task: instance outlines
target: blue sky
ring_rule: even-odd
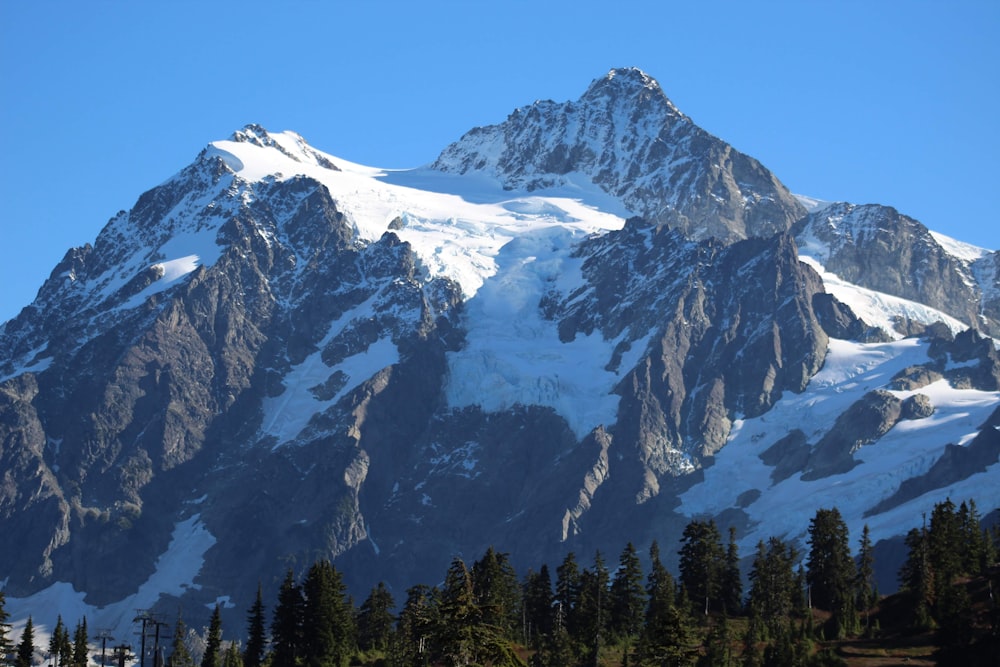
[[[189,163],[203,146],[251,122],[300,133],[317,148],[352,161],[383,167],[411,167],[432,161],[443,147],[474,126],[502,121],[512,109],[538,99],[573,100],[611,67],[638,66],[657,79],[673,102],[703,128],[762,161],[793,191],[824,199],[892,205],[935,230],[993,250],[1000,247],[997,207],[1000,145],[1000,2],[894,0],[821,2],[504,1],[228,2],[5,1],[0,2],[0,124],[5,133],[0,161],[0,322],[27,305],[66,249],[92,241],[110,217]]]

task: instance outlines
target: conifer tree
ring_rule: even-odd
[[[738,614],[742,611],[743,603],[743,589],[742,578],[739,565],[740,560],[738,546],[736,540],[736,528],[730,525],[729,532],[729,541],[725,557],[724,569],[722,575],[722,584],[721,599],[723,607],[726,613],[732,615]]]
[[[536,646],[545,638],[551,636],[555,622],[555,617],[553,607],[554,599],[550,574],[548,566],[543,564],[538,573],[530,572],[526,576],[524,584],[523,602],[525,617],[525,640],[529,645]]]
[[[9,621],[10,615],[5,608],[5,594],[3,590],[0,590],[0,664],[5,666],[10,664],[10,657],[13,652],[13,645],[8,635],[11,629]]]
[[[556,570],[555,598],[557,606],[557,628],[565,627],[569,632],[569,620],[578,604],[581,582],[579,567],[575,558],[574,552],[569,552]]]
[[[243,667],[261,667],[264,661],[267,642],[265,626],[265,609],[262,594],[262,585],[258,583],[256,598],[248,613],[248,626],[246,647],[242,657]]]
[[[271,627],[272,645],[271,667],[296,667],[303,650],[302,619],[304,604],[301,588],[296,584],[293,572],[288,570],[279,592]]]
[[[201,663],[201,667],[220,667],[222,638],[221,613],[220,606],[216,603],[210,622],[206,642],[205,651]]]
[[[619,638],[638,636],[642,626],[645,611],[646,593],[643,584],[643,575],[640,562],[633,544],[629,541],[619,558],[619,566],[616,571],[610,588],[610,631]]]
[[[82,620],[78,622],[74,634],[72,658],[72,662],[75,667],[86,667],[89,660],[89,653],[87,623],[85,615]]]
[[[810,545],[807,566],[807,581],[810,587],[812,603],[818,607],[831,612],[835,635],[839,637],[856,630],[854,585],[857,575],[854,562],[850,554],[848,530],[838,509],[818,509],[810,523],[808,541]]]
[[[187,635],[187,628],[179,610],[175,627],[171,647],[171,653],[166,661],[167,667],[193,667],[193,660],[185,640]]]
[[[595,553],[593,569],[584,569],[580,578],[580,593],[578,602],[569,619],[570,636],[580,645],[585,647],[585,655],[596,655],[605,638],[604,633],[609,615],[609,601],[608,596],[609,574],[602,555],[599,551]]]
[[[461,558],[455,556],[447,573],[441,595],[440,612],[440,630],[439,634],[440,650],[448,663],[454,665],[467,665],[472,662],[476,653],[475,628],[479,620],[479,614],[474,595],[471,574]]]
[[[379,582],[360,607],[357,623],[359,648],[363,650],[378,650],[385,651],[388,647],[392,631],[393,619],[392,610],[395,606],[395,602],[384,582]]]
[[[720,534],[713,520],[704,521],[693,520],[685,527],[682,537],[682,546],[678,553],[680,557],[680,579],[690,599],[707,615],[711,607],[717,606],[720,596],[724,558]]]
[[[221,658],[222,667],[243,667],[243,660],[237,645],[235,642],[231,642],[223,652],[222,659]]]
[[[439,622],[440,595],[438,589],[423,585],[416,585],[407,590],[407,597],[397,623],[397,635],[402,665],[420,665],[429,664],[431,655],[434,651],[433,645]]]
[[[987,547],[981,527],[979,514],[974,500],[963,501],[958,510],[958,526],[960,543],[956,545],[961,556],[961,571],[971,575],[978,575],[984,573],[988,566]]]
[[[347,600],[346,589],[341,575],[328,560],[322,559],[313,564],[307,572],[302,588],[305,600],[302,627],[304,649],[303,656],[306,667],[325,667],[345,665],[354,649],[353,609]]]
[[[512,637],[513,628],[520,609],[520,589],[515,571],[506,553],[499,553],[491,545],[482,558],[473,564],[471,572],[474,596],[480,615],[480,623],[495,627],[504,637]]]
[[[30,615],[26,622],[17,650],[15,660],[15,667],[32,667],[34,656],[34,635],[33,620]]]
[[[61,615],[58,615],[56,624],[50,637],[49,644],[49,653],[52,658],[53,664],[59,667],[68,667],[72,659],[72,651],[69,639],[68,631],[62,619]]]
[[[869,526],[864,524],[857,561],[857,608],[865,612],[865,618],[867,623],[870,611],[877,601],[874,583],[874,557]]]
[[[759,542],[750,574],[751,586],[749,597],[751,614],[756,614],[764,623],[764,627],[774,636],[787,625],[789,615],[792,610],[796,587],[793,566],[798,557],[797,551],[779,538],[770,537],[766,546],[763,541]]]

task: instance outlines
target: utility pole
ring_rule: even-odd
[[[106,659],[106,644],[108,639],[112,639],[109,630],[104,629],[99,632],[98,637],[101,641],[102,648],[101,655],[101,663],[102,667],[106,667],[107,664]]]
[[[141,622],[140,641],[140,653],[139,657],[140,663],[140,667],[145,667],[146,645],[146,636],[147,624],[153,621],[148,611],[149,610],[137,610],[137,615],[133,620],[133,622]]]
[[[130,653],[131,649],[131,645],[122,644],[113,648],[113,655],[117,660],[118,667],[125,667],[126,661],[134,659],[136,657]]]

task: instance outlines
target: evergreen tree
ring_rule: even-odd
[[[302,619],[304,604],[301,588],[296,584],[293,572],[289,569],[279,591],[271,627],[272,645],[271,667],[296,667],[303,650]]]
[[[395,606],[395,602],[384,582],[379,582],[360,607],[357,623],[359,648],[363,650],[376,650],[385,651],[388,647],[394,622],[392,610]]]
[[[731,636],[727,617],[723,615],[710,632],[706,640],[704,655],[698,661],[698,667],[732,667],[734,660]]]
[[[692,655],[693,631],[689,615],[689,602],[682,586],[680,599],[676,599],[674,580],[661,561],[658,544],[654,541],[650,548],[650,572],[647,578],[647,602],[645,618],[637,651],[639,665],[688,664]]]
[[[77,625],[74,632],[72,656],[72,664],[76,667],[86,667],[89,660],[89,653],[87,623],[86,616]]]
[[[903,588],[909,592],[913,599],[914,619],[913,624],[918,629],[926,629],[932,626],[930,611],[933,602],[934,580],[934,573],[931,567],[926,528],[914,528],[909,531],[905,539],[905,543],[908,549],[908,555],[899,572],[899,579]]]
[[[244,667],[243,660],[236,642],[231,642],[223,652],[221,663],[222,663],[222,667]]]
[[[962,555],[965,545],[961,544],[962,529],[956,508],[952,500],[948,498],[943,502],[935,505],[932,511],[927,536],[927,553],[934,576],[934,595],[938,595],[944,591],[962,571]]]
[[[265,608],[263,602],[261,583],[258,583],[256,598],[248,613],[248,619],[247,644],[242,657],[243,667],[261,667],[264,661],[267,644],[265,625]]]
[[[5,594],[3,590],[0,590],[0,664],[5,665],[10,665],[10,657],[13,652],[13,645],[8,635],[11,629],[11,625],[9,622],[10,615],[5,608]]]
[[[736,537],[736,527],[729,526],[729,541],[726,552],[721,584],[722,588],[721,597],[723,608],[727,614],[736,615],[742,611],[743,603],[743,589],[742,578],[739,566],[740,557]]]
[[[555,599],[557,607],[556,621],[558,629],[564,627],[569,631],[569,620],[577,606],[580,594],[581,580],[579,568],[573,552],[569,552],[564,558],[563,562],[556,569]]]
[[[961,570],[970,575],[979,575],[985,573],[989,564],[987,555],[988,551],[987,541],[984,537],[980,522],[979,514],[974,499],[961,503],[958,512],[960,543],[956,545],[961,555]]]
[[[609,601],[608,596],[609,574],[602,555],[599,551],[595,553],[593,569],[584,569],[580,578],[580,593],[578,603],[569,618],[570,635],[576,643],[585,648],[585,655],[595,656],[604,640],[604,633],[609,615],[608,609]]]
[[[491,545],[480,560],[474,563],[471,572],[474,596],[480,615],[480,622],[495,628],[505,637],[512,638],[514,628],[520,609],[520,588],[515,570],[510,563],[508,554],[496,552]]]
[[[476,654],[475,627],[479,621],[479,611],[475,603],[471,574],[461,558],[455,557],[447,572],[441,596],[440,613],[440,650],[449,665],[470,665]]]
[[[302,627],[304,651],[302,656],[306,667],[336,667],[346,664],[354,649],[353,610],[346,596],[346,589],[341,575],[328,560],[322,559],[313,564],[308,571],[303,582],[302,590],[305,598]]]
[[[857,590],[858,608],[866,611],[871,609],[877,602],[874,583],[874,555],[869,526],[864,524],[857,561]]]
[[[548,566],[543,564],[538,573],[529,572],[525,579],[523,587],[523,607],[524,605],[526,643],[532,646],[538,646],[542,639],[551,636],[555,623],[555,616],[553,607],[554,599],[551,580]]]
[[[856,617],[854,603],[854,586],[857,576],[854,562],[850,554],[848,529],[837,508],[829,509],[819,509],[810,523],[808,541],[810,545],[807,566],[807,580],[810,588],[812,604],[831,613],[835,636],[839,637],[856,630]]]
[[[751,586],[749,601],[751,612],[764,621],[764,627],[775,636],[788,624],[788,615],[792,612],[796,586],[793,566],[798,557],[796,550],[778,538],[770,537],[766,546],[763,541],[759,542],[750,574]]]
[[[49,646],[49,653],[52,658],[53,664],[62,667],[69,667],[72,661],[72,646],[70,642],[68,629],[63,622],[61,615],[58,615],[57,622],[50,637]]]
[[[643,623],[646,599],[646,592],[643,585],[643,575],[640,562],[633,544],[629,541],[619,558],[619,566],[615,573],[610,590],[610,631],[619,638],[638,636]]]
[[[166,662],[167,667],[193,667],[193,660],[189,650],[185,641],[187,634],[187,629],[179,610],[174,630],[171,648],[171,653]]]
[[[682,537],[682,546],[679,551],[680,559],[680,580],[687,593],[688,597],[708,614],[711,607],[717,607],[720,599],[724,556],[719,532],[713,520],[705,521],[693,520],[685,527]]]
[[[222,632],[221,621],[221,613],[220,606],[216,603],[210,622],[206,642],[205,651],[201,663],[201,667],[220,667],[221,657]]]
[[[34,637],[33,620],[30,615],[26,622],[17,650],[15,660],[15,667],[32,667],[34,656]]]
[[[417,585],[407,590],[407,599],[400,614],[397,625],[397,635],[399,647],[397,652],[400,657],[400,664],[410,666],[429,664],[433,649],[432,645],[439,625],[439,614],[440,598],[438,589],[422,585]]]

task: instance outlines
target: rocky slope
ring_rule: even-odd
[[[768,533],[801,538],[815,503],[839,504],[854,529],[871,520],[877,540],[899,534],[947,489],[977,489],[1000,474],[988,419],[1000,401],[996,344],[932,307],[991,326],[992,291],[981,286],[996,253],[959,262],[916,222],[875,208],[842,206],[809,216],[765,168],[699,129],[672,106],[654,81],[637,70],[613,70],[572,104],[539,103],[451,145],[431,168],[393,173],[351,164],[313,149],[299,136],[251,126],[208,146],[190,165],[111,220],[92,245],[70,250],[28,307],[0,328],[0,531],[20,536],[17,548],[0,548],[0,567],[14,611],[73,604],[101,627],[126,627],[136,608],[191,609],[222,600],[238,625],[259,580],[273,592],[289,566],[299,572],[320,556],[335,559],[358,598],[382,578],[398,593],[439,573],[455,553],[475,559],[491,544],[512,553],[519,569],[554,563],[568,551],[616,553],[625,542],[672,544],[690,516],[711,515],[738,528],[745,554]],[[884,320],[905,312],[910,339],[853,309],[848,299],[863,290],[880,296]],[[831,295],[829,273],[867,265]],[[983,508],[1000,502],[1000,491],[977,496]]]

